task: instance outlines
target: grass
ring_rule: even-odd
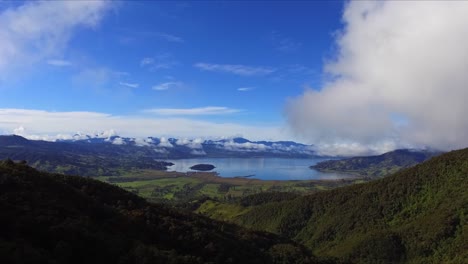
[[[306,180],[302,181],[294,180],[289,181],[269,180],[261,180],[249,178],[227,178],[219,177],[216,173],[206,172],[194,172],[184,173],[153,170],[139,170],[126,173],[122,176],[113,177],[105,176],[95,177],[95,179],[114,184],[139,195],[144,198],[152,201],[165,202],[185,203],[193,201],[203,197],[221,201],[229,201],[229,200],[263,192],[292,192],[300,194],[308,194],[322,190],[326,190],[341,186],[352,184],[358,181],[363,183],[363,179],[329,180]]]
[[[232,204],[216,202],[217,201],[208,200],[201,205],[195,212],[206,215],[210,215],[214,219],[225,221],[231,221],[237,217],[246,213],[251,208],[246,208],[241,206],[237,204]]]

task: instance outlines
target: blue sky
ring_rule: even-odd
[[[158,111],[146,111],[150,109],[197,109],[190,115],[180,111],[176,115],[167,110],[165,116],[175,116],[212,122],[229,122],[252,126],[284,126],[284,106],[286,98],[300,95],[306,86],[318,87],[321,81],[323,61],[330,55],[335,32],[340,28],[340,20],[343,3],[307,1],[291,2],[274,1],[190,2],[130,1],[116,4],[108,3],[104,10],[99,12],[99,21],[93,26],[74,25],[67,29],[67,40],[56,47],[57,51],[48,53],[30,65],[20,65],[16,70],[5,75],[0,85],[2,95],[0,102],[2,108],[31,109],[57,112],[80,111],[104,113],[114,115],[161,116]],[[14,3],[0,5],[2,14],[12,9],[19,13],[21,6],[32,3]],[[242,134],[242,131],[233,131],[227,135]]]
[[[352,1],[348,2],[318,1],[133,1],[122,2],[102,1],[14,1],[0,3],[0,133],[22,135],[30,138],[51,140],[69,137],[75,133],[114,133],[132,137],[163,136],[188,138],[244,136],[251,139],[292,140],[313,144],[326,155],[344,155],[378,153],[401,147],[431,147],[446,150],[468,146],[467,98],[468,68],[468,1]]]

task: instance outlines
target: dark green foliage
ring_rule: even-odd
[[[430,158],[441,154],[441,152],[437,152],[431,151],[400,149],[376,156],[358,157],[349,158],[340,160],[332,160],[320,162],[317,164],[310,167],[322,171],[329,171],[362,175],[367,176],[383,176],[388,175],[404,168],[408,168],[429,159]]]
[[[217,222],[204,217],[171,209],[161,205],[148,203],[143,199],[118,187],[83,177],[41,173],[24,164],[15,164],[10,159],[0,163],[0,263],[313,263],[317,262],[304,248],[272,234],[248,231],[232,224]]]
[[[360,184],[317,193],[296,199],[269,203],[253,207],[244,214],[236,218],[232,221],[254,229],[271,231],[296,240],[311,248],[316,255],[338,258],[345,262],[360,263],[468,263],[468,148],[441,155],[412,168],[401,171],[391,176],[364,184]]]
[[[246,196],[241,198],[239,203],[243,206],[254,206],[268,203],[282,201],[291,200],[296,198],[300,196],[300,195],[294,193],[288,192],[264,192],[260,193]]]

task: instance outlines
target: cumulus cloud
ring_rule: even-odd
[[[225,64],[221,64],[201,63],[202,62],[196,64],[193,66],[201,70],[207,71],[220,72],[229,73],[242,76],[260,76],[267,75],[273,73],[276,69],[268,67],[258,67],[242,65]]]
[[[171,148],[173,147],[172,143],[170,142],[169,141],[167,138],[163,137],[160,138],[160,144],[159,142],[158,147]]]
[[[119,137],[116,137],[116,138],[112,140],[112,144],[117,145],[124,145],[126,144],[123,138]]]
[[[228,150],[233,151],[243,151],[258,152],[267,150],[269,147],[263,144],[259,143],[249,142],[241,143],[237,143],[232,140],[225,142],[219,146],[218,147]]]
[[[461,1],[442,2],[394,1],[358,1],[347,4],[343,16],[344,28],[337,38],[336,43],[338,52],[336,58],[325,65],[325,71],[330,77],[329,81],[317,89],[307,89],[303,95],[289,100],[286,107],[286,116],[294,132],[311,142],[317,143],[330,149],[336,148],[335,154],[356,150],[360,152],[381,152],[389,147],[410,146],[430,146],[446,150],[468,146],[468,119],[465,115],[468,111],[467,97],[468,69],[468,3]]]
[[[0,13],[0,55],[0,75],[4,77],[22,67],[29,67],[47,58],[61,55],[65,49],[68,41],[72,35],[73,30],[81,26],[90,27],[95,27],[100,21],[110,6],[110,2],[104,1],[33,1],[17,6],[8,8]],[[49,60],[49,64],[57,66],[66,66],[66,61],[53,60]]]
[[[136,138],[132,141],[134,141],[136,146],[149,146],[154,143],[152,139],[150,138]]]
[[[202,143],[205,141],[200,138],[197,138],[192,140],[185,138],[181,139],[179,139],[174,143],[177,145],[185,146],[194,149],[201,149],[203,148]]]

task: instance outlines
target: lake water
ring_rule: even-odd
[[[309,168],[308,167],[326,159],[305,159],[283,158],[192,158],[190,159],[167,160],[175,164],[174,166],[168,167],[168,171],[186,172],[191,171],[190,167],[197,164],[213,164],[216,168],[212,171],[217,173],[222,177],[242,177],[249,176],[249,178],[253,178],[265,180],[297,180],[320,179],[340,179],[350,177],[347,175],[342,175],[335,173],[324,173]]]

